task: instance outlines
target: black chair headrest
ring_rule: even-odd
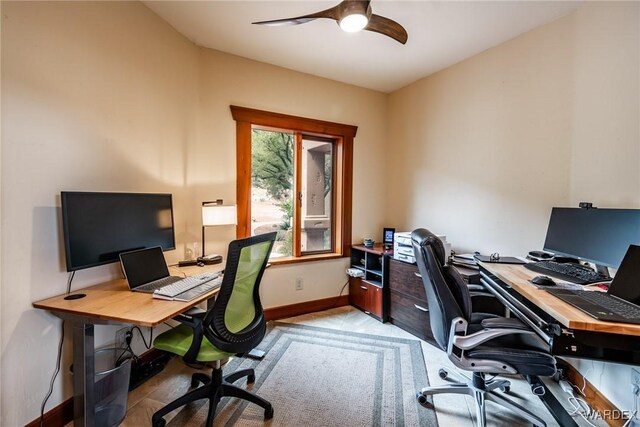
[[[445,249],[441,239],[427,229],[421,228],[413,231],[411,234],[412,241],[422,247],[429,245],[432,249],[437,259],[441,266],[443,266],[446,264],[445,253]]]

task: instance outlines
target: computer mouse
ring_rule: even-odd
[[[556,286],[556,282],[548,276],[540,275],[535,277],[530,281],[534,284],[541,286]]]

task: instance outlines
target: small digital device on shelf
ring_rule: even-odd
[[[385,250],[388,250],[393,249],[394,240],[395,228],[389,228],[385,227],[383,230],[383,246]]]

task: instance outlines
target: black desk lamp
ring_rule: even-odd
[[[202,256],[196,260],[205,264],[216,264],[222,262],[222,256],[215,254],[206,255],[205,248],[205,228],[210,226],[231,225],[237,225],[237,209],[235,205],[229,205],[225,206],[222,199],[218,199],[215,201],[210,201],[202,202],[202,218],[203,222],[202,229]]]

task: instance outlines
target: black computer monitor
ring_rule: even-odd
[[[640,245],[640,209],[602,209],[564,208],[554,207],[552,210],[545,242],[544,249],[557,255],[576,257],[602,266],[618,268],[630,244]]]
[[[175,249],[175,243],[171,194],[112,193],[100,192],[61,192],[61,198],[63,229],[67,271],[73,271],[118,261],[120,252],[159,246],[164,250]]]

